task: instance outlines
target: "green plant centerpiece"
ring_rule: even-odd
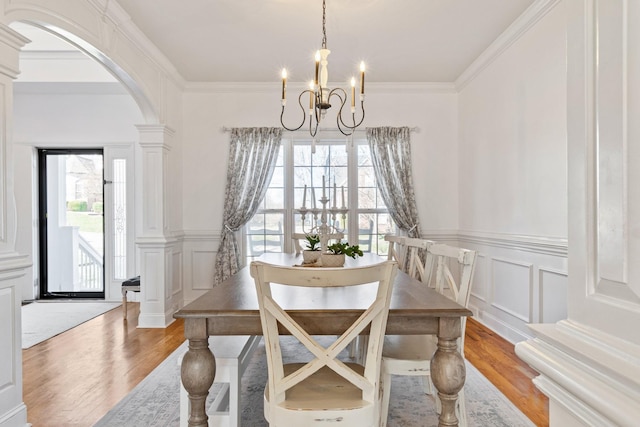
[[[313,251],[320,251],[320,244],[321,240],[319,235],[317,234],[307,234],[305,235],[306,243],[306,250]]]
[[[363,251],[359,248],[359,245],[351,245],[347,242],[339,241],[327,246],[327,252],[322,254],[322,263],[324,267],[336,267],[343,266],[345,262],[345,257],[348,256],[355,259],[357,257],[363,255]]]
[[[314,264],[320,259],[321,255],[321,249],[320,245],[321,241],[319,234],[305,234],[305,243],[306,247],[303,251],[303,264]]]

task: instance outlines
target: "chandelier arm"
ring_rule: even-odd
[[[339,98],[340,102],[340,107],[336,115],[336,122],[338,130],[345,136],[349,136],[353,134],[353,128],[351,133],[347,133],[343,128],[350,128],[344,122],[342,118],[342,111],[348,99],[345,91],[341,88],[335,88],[330,92],[329,99],[333,95]],[[343,96],[344,94],[344,99],[340,93],[341,91]]]
[[[285,105],[282,106],[282,108],[280,120],[282,127],[288,131],[296,131],[300,129],[304,124],[306,120],[306,113],[302,104],[301,99],[304,94],[308,92],[310,92],[310,90],[306,90],[302,92],[301,92],[298,99],[298,102],[303,113],[303,119],[301,123],[298,127],[294,128],[290,128],[285,125],[283,119],[284,112],[285,108]]]
[[[336,88],[331,91],[330,96],[334,94],[340,99],[341,103],[340,108],[337,114],[336,122],[339,130],[343,135],[348,136],[352,135],[355,129],[360,126],[363,122],[365,117],[364,102],[362,99],[361,102],[362,117],[356,125],[355,112],[352,115],[353,127],[345,123],[342,117],[342,111],[345,105],[347,100],[347,96],[345,91],[341,88]],[[351,131],[350,133],[345,132],[343,128],[347,129]],[[344,100],[338,91],[341,91],[344,96]]]

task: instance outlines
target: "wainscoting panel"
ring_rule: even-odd
[[[193,289],[196,290],[206,291],[212,289],[213,285],[213,279],[215,270],[214,265],[215,263],[216,251],[210,250],[205,251],[201,250],[194,250],[192,254],[191,271],[191,275],[193,279]]]
[[[488,286],[490,282],[488,274],[490,270],[489,271],[488,263],[489,259],[483,253],[478,253],[476,260],[476,264],[475,268],[471,294],[474,299],[484,302],[489,301],[489,291]]]
[[[469,308],[474,312],[474,318],[492,329],[511,342],[516,343],[530,338],[532,334],[528,326],[531,323],[553,322],[566,318],[567,306],[567,239],[542,236],[528,236],[499,233],[481,233],[469,231],[460,231],[455,242],[451,237],[452,231],[441,232],[434,230],[424,234],[425,238],[448,243],[477,251],[478,255]]]
[[[182,263],[183,254],[181,251],[177,251],[177,248],[174,248],[174,252],[172,254],[172,266],[171,270],[172,284],[172,294],[174,297],[178,295],[182,292],[183,288],[183,279],[182,281],[183,273],[182,274],[183,266],[183,261]]]
[[[215,260],[220,239],[220,233],[212,230],[205,230],[201,231],[193,231],[185,232],[183,244],[184,252],[184,302],[187,304],[213,288],[213,281],[215,268]]]
[[[567,296],[568,288],[568,275],[566,271],[561,271],[540,267],[539,272],[540,294],[539,298],[540,304],[539,308],[540,314],[540,323],[553,323],[567,318],[567,306],[568,300]]]
[[[11,343],[11,345],[4,345],[0,346],[0,360],[5,361],[0,368],[0,390],[15,386],[15,381],[14,374],[16,366],[15,356],[14,358],[15,347],[14,331],[22,329],[15,324],[15,320],[21,318],[15,314],[15,287],[0,288],[0,342],[5,343]]]
[[[532,320],[531,310],[532,311],[531,301],[532,289],[532,264],[520,262],[512,260],[493,258],[492,266],[492,279],[493,299],[492,306],[529,324]]]

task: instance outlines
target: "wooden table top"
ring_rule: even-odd
[[[220,335],[261,334],[258,304],[254,281],[250,274],[249,268],[245,267],[236,274],[184,307],[174,314],[174,318],[195,319],[207,318],[210,334]],[[317,324],[317,334],[333,334],[360,314],[374,295],[372,286],[362,285],[346,288],[295,288],[287,287],[286,292],[280,292],[274,285],[274,296],[291,315],[299,319],[307,318],[307,322]],[[437,328],[437,319],[444,317],[472,316],[472,312],[440,294],[402,272],[398,271],[393,287],[387,330],[388,334],[406,334],[435,333]],[[290,254],[265,254],[260,260],[281,265],[292,265],[301,264],[303,257]],[[344,268],[359,266],[380,262],[384,260],[375,254],[367,254],[356,261],[348,258]]]

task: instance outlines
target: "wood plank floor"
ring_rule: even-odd
[[[128,321],[123,321],[121,308],[116,308],[73,329],[23,351],[23,375],[24,401],[27,406],[28,421],[35,427],[80,427],[91,426],[128,393],[163,360],[184,341],[182,320],[178,320],[165,329],[137,329],[138,305],[132,302],[129,306]],[[465,343],[466,357],[477,368],[538,426],[548,427],[548,404],[546,399],[529,381],[537,374],[519,360],[513,350],[513,346],[477,322],[470,320],[467,324],[467,334]]]

